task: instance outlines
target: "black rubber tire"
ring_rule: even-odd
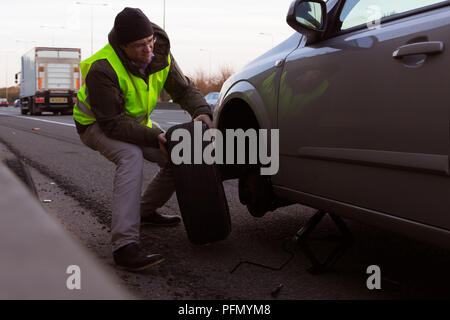
[[[32,100],[30,100],[28,105],[29,107],[29,112],[31,116],[35,115],[34,104]]]
[[[198,164],[183,164],[177,165],[171,164],[173,168],[176,188],[176,194],[184,224],[189,240],[195,244],[204,244],[222,240],[226,238],[231,231],[231,222],[228,205],[223,186],[216,165]],[[191,134],[192,142],[194,136],[193,131],[194,127],[193,122],[177,125],[169,129],[166,134],[167,144],[167,148],[170,155],[172,148],[179,142],[172,142],[170,137],[173,131],[178,128],[182,128],[188,130]],[[203,142],[203,150],[209,143]],[[203,132],[207,129],[203,124]]]
[[[30,108],[30,115],[35,115],[39,116],[43,113],[40,112],[37,112],[36,109],[36,107],[34,103],[33,102],[29,102],[31,103]]]
[[[33,180],[29,170],[19,159],[15,158],[10,158],[5,160],[5,163],[9,168],[28,188],[31,192],[32,193],[38,198],[38,194]]]
[[[27,110],[24,110],[23,107],[23,103],[24,105],[23,101],[21,101],[21,105],[20,110],[21,108],[21,114],[24,115],[28,114],[29,112],[31,115],[31,110],[30,105],[31,107],[31,101],[28,99],[24,99],[25,102],[25,100],[27,101],[26,106],[27,106]]]

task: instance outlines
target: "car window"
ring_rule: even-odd
[[[449,1],[435,0],[356,0],[347,0],[344,5],[340,16],[340,20],[342,23],[341,30],[344,30],[361,25],[372,23],[374,21],[412,10],[439,3],[447,2]]]

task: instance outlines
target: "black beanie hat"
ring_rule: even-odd
[[[150,21],[144,13],[140,9],[136,8],[131,8],[127,7],[123,10],[116,16],[114,24],[114,29],[116,33],[119,44],[125,44],[151,36],[154,32],[153,28]]]

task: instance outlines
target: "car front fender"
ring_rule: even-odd
[[[248,106],[254,115],[258,123],[260,129],[271,129],[272,125],[263,100],[256,88],[249,82],[244,79],[233,84],[219,101],[218,107],[215,108],[214,117],[214,125],[217,129],[222,124],[222,116],[231,105],[236,105],[233,103],[239,102]],[[239,117],[239,113],[237,111],[235,117]]]

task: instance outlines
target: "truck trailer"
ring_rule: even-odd
[[[41,115],[43,111],[66,114],[72,114],[77,92],[81,85],[81,72],[78,64],[81,59],[81,50],[78,48],[35,47],[23,55],[21,59],[21,70],[20,91],[19,95],[22,114]],[[18,74],[16,74],[16,83],[18,78]]]

